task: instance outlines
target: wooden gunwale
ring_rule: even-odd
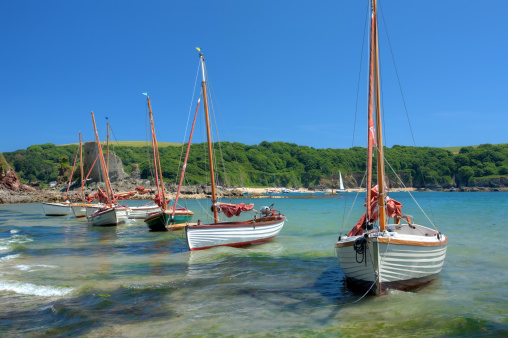
[[[447,236],[444,241],[434,242],[415,241],[411,240],[406,240],[390,238],[390,239],[382,237],[377,237],[379,243],[386,243],[399,245],[420,246],[443,246],[447,245],[448,241],[448,240]],[[347,242],[336,242],[335,247],[336,248],[349,247],[354,245],[354,241],[349,241]]]
[[[256,227],[269,226],[281,222],[285,220],[285,216],[282,215],[278,216],[273,216],[268,219],[255,219],[247,221],[235,222],[211,223],[213,224],[199,225],[191,226],[192,229],[210,229],[233,228],[250,227],[254,226]]]

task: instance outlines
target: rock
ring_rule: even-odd
[[[2,153],[0,153],[0,180],[4,178],[8,171],[9,171],[12,169],[5,159]]]
[[[9,170],[5,175],[0,181],[0,183],[6,190],[32,192],[36,190],[36,189],[21,183],[18,178],[16,174],[13,170]]]
[[[139,166],[139,164],[133,164],[132,167],[132,171],[129,177],[131,179],[135,180],[139,180],[141,177]]]
[[[84,165],[84,172],[88,173],[93,166],[92,170],[89,177],[93,182],[97,182],[104,181],[104,174],[102,173],[100,160],[101,159],[97,158],[98,152],[98,148],[96,142],[86,142],[83,147]],[[111,182],[120,181],[128,177],[124,170],[122,162],[120,158],[110,151],[109,154],[109,176]],[[103,151],[106,161],[107,157],[107,151],[103,147],[104,151]]]

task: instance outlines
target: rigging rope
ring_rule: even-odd
[[[200,64],[201,66],[201,61],[199,60],[195,79],[194,86],[190,103],[189,108],[188,116],[182,144],[180,157],[177,174],[175,177],[175,184],[178,184],[179,180],[179,175],[181,171],[182,159],[184,151],[185,141],[187,138],[187,134],[191,117],[193,102],[194,104],[194,99],[196,92],[197,83],[198,83]],[[201,93],[200,95],[197,97],[201,97]]]
[[[425,212],[421,207],[409,190],[407,191],[415,203],[419,208],[422,213],[424,214],[427,219],[437,231],[437,227],[435,225]],[[386,159],[383,154],[383,159],[386,164],[387,164],[394,174],[401,184],[405,189],[408,189],[405,185],[403,181],[401,179],[397,174],[391,165]]]

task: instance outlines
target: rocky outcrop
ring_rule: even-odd
[[[12,191],[19,192],[17,191],[31,192],[35,191],[35,189],[20,182],[16,174],[13,170],[9,170],[5,175],[0,181],[0,184],[4,189]]]
[[[468,184],[468,187],[479,188],[481,187],[486,188],[495,188],[508,187],[508,177],[497,177],[495,178],[475,178],[470,180]]]
[[[84,159],[83,163],[85,175],[89,172],[93,165],[93,168],[90,174],[89,178],[93,182],[99,182],[104,181],[104,174],[102,173],[100,160],[97,156],[98,152],[97,142],[86,142],[83,147],[83,153]],[[113,182],[120,181],[128,177],[124,170],[122,162],[120,158],[110,151],[109,154],[109,173],[110,181]],[[104,148],[104,154],[106,160],[107,158],[107,153]]]
[[[2,153],[0,153],[0,179],[1,179],[6,176],[7,172],[12,169],[11,168],[5,159]]]
[[[138,164],[133,164],[132,166],[132,170],[130,176],[129,174],[129,178],[135,180],[139,180],[141,177],[140,169]]]

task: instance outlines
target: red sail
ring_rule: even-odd
[[[378,203],[378,192],[377,185],[371,189],[371,193],[370,208],[372,212],[370,219],[371,223],[377,221],[379,216]],[[388,217],[393,217],[402,215],[401,209],[403,204],[393,199],[387,197],[386,205],[387,207],[387,213]],[[363,233],[362,225],[366,223],[366,213],[362,217],[349,233],[348,236],[357,236]]]
[[[224,213],[226,217],[230,218],[234,216],[238,216],[243,212],[252,210],[254,206],[254,204],[246,204],[242,203],[238,204],[231,204],[221,203],[220,205],[220,209],[219,211]]]
[[[98,192],[95,194],[90,195],[86,197],[87,202],[91,202],[96,199],[100,201],[99,202],[106,204],[108,203],[108,197],[106,193],[106,192],[99,188],[98,187]]]
[[[168,203],[169,205],[169,201],[165,200],[164,196],[163,195],[162,191],[158,191],[154,198],[154,201],[157,205],[165,210],[167,205]],[[164,203],[165,201],[165,205]]]

